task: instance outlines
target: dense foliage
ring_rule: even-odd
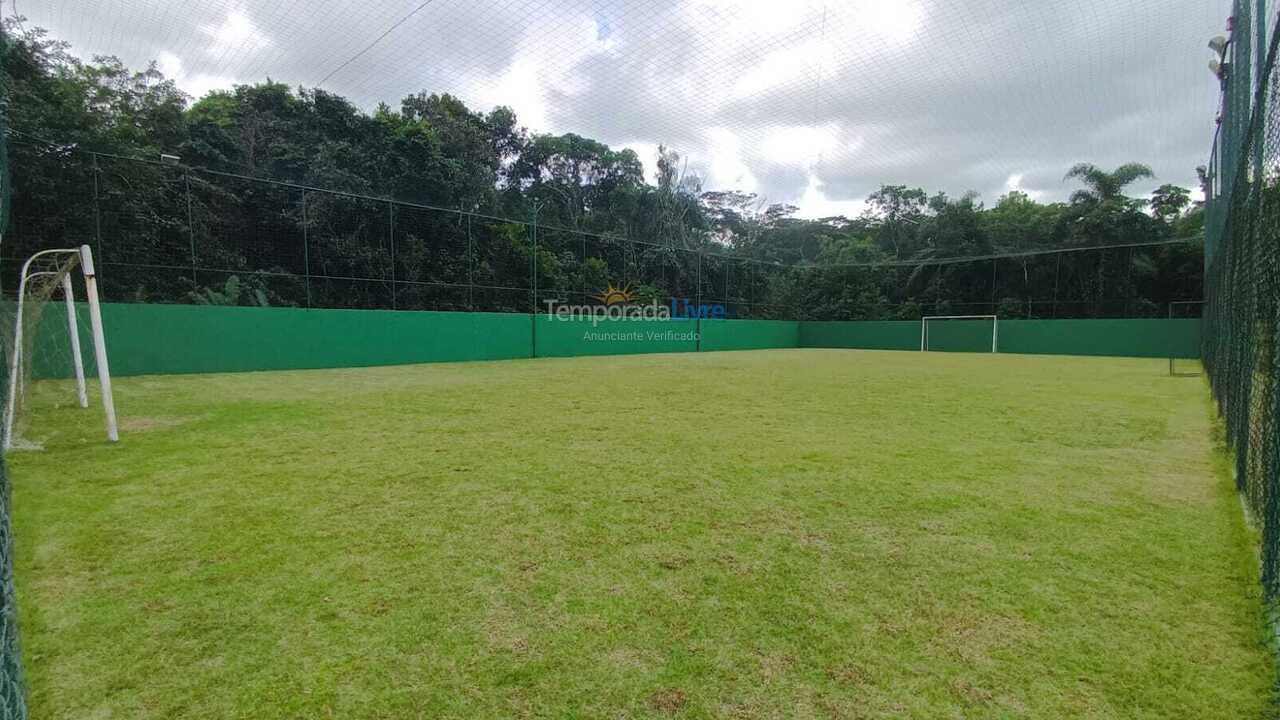
[[[1081,163],[1066,174],[1081,187],[1067,203],[1041,203],[1012,191],[987,207],[974,193],[956,197],[901,185],[885,185],[870,195],[864,215],[801,220],[792,206],[768,203],[754,194],[704,190],[673,150],[659,150],[656,182],[647,182],[640,156],[575,134],[549,135],[528,132],[506,106],[479,113],[454,96],[421,92],[368,113],[330,92],[267,81],[191,99],[153,66],[136,73],[111,56],[82,61],[63,43],[10,19],[3,59],[13,181],[13,214],[2,252],[11,261],[46,246],[89,241],[101,256],[106,293],[114,300],[447,309],[526,310],[536,297],[590,296],[611,283],[663,298],[674,296],[727,302],[734,316],[834,318],[912,317],[929,312],[998,312],[1005,316],[1160,315],[1168,301],[1201,297],[1201,243],[992,258],[1033,251],[1137,244],[1202,235],[1202,213],[1183,188],[1165,184],[1148,201],[1127,197],[1124,188],[1151,170],[1131,163],[1112,171]],[[162,153],[181,157],[180,165],[156,162]]]

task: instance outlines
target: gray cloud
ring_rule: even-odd
[[[1216,82],[1205,68],[1207,38],[1220,31],[1230,7],[1222,0],[1077,1],[811,0],[517,0],[501,3],[437,0],[404,21],[418,0],[379,0],[357,4],[332,0],[214,0],[196,5],[180,0],[127,0],[86,6],[81,0],[25,0],[19,11],[84,54],[115,54],[135,66],[156,58],[194,93],[235,82],[271,79],[311,86],[350,59],[325,86],[368,108],[420,90],[454,92],[481,109],[498,102],[511,104],[533,130],[582,133],[612,144],[668,145],[680,151],[711,188],[739,183],[776,201],[812,200],[815,186],[830,201],[860,200],[882,183],[909,184],[956,194],[975,189],[990,204],[1011,184],[1050,200],[1065,198],[1072,188],[1060,179],[1069,165],[1083,160],[1109,166],[1132,160],[1152,164],[1158,182],[1194,186],[1194,167],[1206,160],[1217,96]],[[396,29],[363,54],[356,55],[398,21]]]

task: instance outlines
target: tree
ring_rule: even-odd
[[[896,185],[885,185],[868,196],[868,217],[878,221],[877,238],[886,249],[892,249],[894,258],[900,259],[914,252],[917,232],[928,204],[928,196],[923,189]]]
[[[1190,195],[1187,189],[1170,184],[1164,184],[1153,191],[1150,205],[1155,215],[1166,222],[1171,222],[1181,216],[1184,210],[1190,203]]]
[[[1147,165],[1139,163],[1127,163],[1120,166],[1110,173],[1090,163],[1079,163],[1072,167],[1064,176],[1064,180],[1078,179],[1087,187],[1076,191],[1071,196],[1071,202],[1079,204],[1098,204],[1110,201],[1119,202],[1130,201],[1122,194],[1125,187],[1140,179],[1153,177],[1154,173]]]

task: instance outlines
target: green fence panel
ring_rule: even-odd
[[[999,325],[999,352],[1010,353],[1169,358],[1200,358],[1200,320],[1196,319],[1096,319],[1088,320],[1002,320]]]
[[[1200,319],[1086,319],[1082,320],[1000,320],[998,350],[1004,353],[1177,358],[1198,358],[1200,345]],[[891,350],[920,350],[920,321],[853,321],[849,322],[802,322],[800,335],[801,347],[849,348]],[[991,322],[983,320],[931,321],[929,330],[930,350],[981,352],[990,352]]]
[[[186,305],[103,304],[103,318],[113,376],[371,366],[448,361],[489,360],[528,357],[531,340],[530,316],[513,314],[235,307]],[[65,315],[60,308],[47,308],[40,322],[41,349],[36,354],[36,377],[70,376],[69,354],[65,351]],[[88,373],[94,373],[86,309],[82,306],[79,321]]]
[[[812,348],[839,348],[893,350],[920,350],[920,321],[815,321],[802,323],[800,330],[800,346]]]
[[[437,362],[524,358],[536,356],[553,357],[808,347],[919,351],[920,321],[812,322],[753,320],[598,320],[569,320],[523,314],[430,312],[127,304],[105,304],[103,313],[113,374],[128,375],[352,367]],[[1132,320],[1001,320],[998,349],[1005,353],[1199,358],[1199,319],[1136,319]],[[72,369],[61,304],[46,308],[37,332],[35,377],[68,377]],[[989,352],[990,323],[984,319],[930,322],[931,351]],[[79,326],[87,374],[94,372],[87,308],[79,306]]]
[[[700,350],[705,351],[743,350],[785,348],[799,348],[801,323],[796,321],[750,320],[722,320],[702,319],[701,324],[701,339]]]
[[[564,319],[537,314],[534,319],[536,326],[536,357],[562,357],[651,353],[694,352],[697,348],[697,323],[693,320],[675,320],[601,319],[594,321],[583,319]],[[525,323],[529,324],[529,316],[523,315]]]

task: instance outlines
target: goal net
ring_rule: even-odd
[[[8,369],[2,429],[4,449],[40,449],[43,432],[33,424],[31,409],[36,406],[53,409],[74,404],[82,408],[89,407],[88,388],[86,384],[82,334],[87,335],[87,343],[93,350],[93,367],[97,372],[108,440],[117,440],[116,422],[91,253],[87,247],[41,251],[29,258],[22,267],[16,300],[6,305],[0,320],[3,324],[4,353]],[[75,286],[82,283],[86,304],[77,305]]]
[[[996,315],[954,315],[950,316],[924,316],[921,321],[921,351],[972,352],[998,352],[999,322]]]

